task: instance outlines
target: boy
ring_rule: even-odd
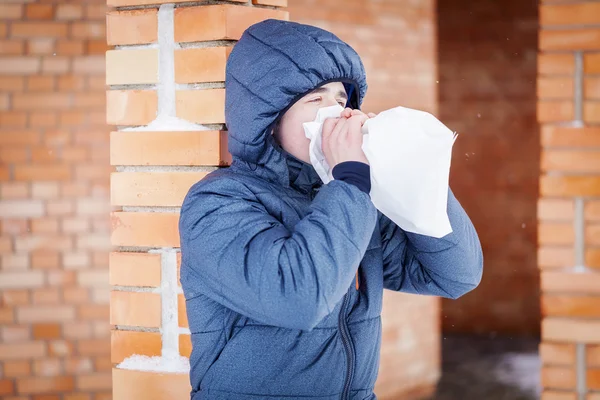
[[[193,400],[208,399],[376,399],[373,390],[377,376],[381,338],[381,312],[383,289],[455,299],[476,287],[482,276],[482,254],[478,237],[469,219],[450,190],[447,209],[453,231],[441,240],[405,232],[376,210],[369,197],[370,183],[368,162],[361,150],[360,126],[371,116],[358,111],[367,89],[363,64],[352,48],[331,33],[312,26],[277,20],[268,20],[249,27],[231,52],[226,69],[226,116],[232,167],[214,171],[191,188],[181,208],[180,227],[182,259],[181,276],[193,345],[190,376]],[[301,123],[314,120],[319,108],[337,104],[348,107],[340,118],[326,120],[323,131],[323,149],[335,179],[324,186],[308,159],[308,144]]]

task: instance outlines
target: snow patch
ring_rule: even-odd
[[[144,126],[130,127],[121,130],[123,131],[208,131],[210,129],[202,125],[191,122],[177,117],[160,114],[157,118],[148,125]]]
[[[190,369],[189,358],[182,356],[169,357],[155,356],[151,357],[143,355],[135,355],[125,358],[121,363],[117,365],[117,368],[121,369],[151,372],[182,373],[188,374]]]

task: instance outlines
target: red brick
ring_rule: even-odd
[[[46,348],[44,342],[31,342],[29,343],[12,343],[8,344],[0,343],[0,360],[23,360],[25,359],[42,357],[46,355]]]
[[[72,215],[74,210],[73,203],[69,200],[61,199],[63,200],[49,201],[47,203],[47,212],[49,216],[59,215],[61,216],[68,215]]]
[[[14,167],[14,174],[15,180],[24,181],[58,181],[71,179],[72,168],[67,165],[53,164],[43,165],[37,164],[39,165],[19,165]]]
[[[179,247],[178,221],[179,215],[175,213],[153,213],[115,212],[111,214],[112,229],[111,238],[111,243],[116,246],[172,247]]]
[[[143,10],[121,11],[112,11],[107,14],[106,24],[107,28],[107,44],[112,45],[142,44],[149,43],[153,43],[157,41],[158,26],[157,9],[145,9]]]
[[[589,25],[600,24],[600,4],[594,3],[582,3],[578,4],[563,4],[541,5],[540,10],[540,25],[543,27],[547,25],[554,25],[558,26],[563,25]]]
[[[62,76],[58,78],[58,86],[59,90],[64,91],[75,91],[84,89],[85,82],[84,77],[80,76],[71,75],[69,76]]]
[[[564,127],[547,125],[542,127],[541,136],[542,145],[546,147],[555,147],[559,148],[564,147],[578,147],[585,148],[600,147],[600,128],[596,127]]]
[[[595,172],[600,173],[600,152],[586,151],[571,151],[567,150],[563,151],[555,150],[547,150],[542,152],[541,167],[542,171],[588,172]]]
[[[84,22],[76,22],[71,25],[70,36],[74,38],[84,39],[95,38],[104,38],[106,35],[106,24],[103,22],[93,22],[88,21]]]
[[[38,38],[29,39],[27,43],[27,53],[31,55],[50,55],[54,54],[56,50],[55,47],[55,38],[46,38],[40,37]]]
[[[12,36],[17,37],[29,38],[36,37],[65,37],[67,34],[67,24],[63,23],[52,23],[30,22],[20,22],[16,23],[13,23],[11,27],[11,32]]]
[[[113,365],[110,359],[110,357],[106,356],[100,356],[95,359],[95,360],[94,364],[97,372],[110,372],[112,369]]]
[[[42,73],[47,74],[66,74],[69,70],[70,60],[66,57],[49,56],[42,58]]]
[[[59,40],[56,44],[56,54],[62,56],[76,56],[84,54],[84,41],[76,40],[71,40],[67,41],[63,40]]]
[[[47,248],[43,250],[37,250],[31,253],[31,264],[32,268],[37,269],[55,269],[59,268],[60,264],[60,260],[59,255],[56,251],[50,250]]]
[[[34,94],[24,93],[26,94],[15,94],[13,98],[13,106],[15,109],[32,110],[55,109],[53,110],[66,109],[72,106],[72,96],[69,94],[54,93],[50,94],[45,93],[43,94],[38,93]]]
[[[113,330],[111,333],[111,361],[114,363],[120,363],[126,358],[134,354],[150,356],[160,356],[161,354],[162,342],[160,333],[148,332],[139,332],[120,330]]]
[[[537,106],[537,118],[540,123],[545,123],[567,121],[573,120],[574,116],[574,103],[571,101],[538,101]]]
[[[158,49],[140,49],[138,50],[115,50],[106,52],[106,85],[129,84],[149,84],[158,82]],[[201,68],[201,66],[196,67]]]
[[[0,4],[0,14],[4,20],[17,20],[22,18],[23,14],[23,6],[19,4]]]
[[[46,129],[44,135],[43,140],[47,145],[52,146],[59,146],[67,144],[71,141],[71,133],[64,129]]]
[[[3,368],[4,376],[8,378],[27,376],[31,374],[31,363],[27,360],[25,361],[5,361],[3,364]]]
[[[538,250],[538,263],[539,267],[543,269],[550,268],[559,268],[570,267],[574,266],[575,261],[574,258],[574,252],[572,248],[568,247],[540,247]]]
[[[49,271],[47,275],[48,275],[48,285],[60,285],[67,286],[75,284],[75,276],[73,271]],[[64,294],[66,292],[66,288],[65,290]],[[65,295],[66,300],[66,294]]]
[[[541,287],[544,292],[551,292],[564,293],[569,292],[577,294],[600,294],[600,274],[592,273],[578,273],[560,272],[544,271],[541,275]]]
[[[593,50],[597,49],[600,42],[600,29],[596,28],[584,28],[580,29],[540,30],[539,45],[541,50],[548,51],[573,50]]]
[[[56,113],[52,112],[30,112],[29,123],[31,127],[55,127],[58,121]]]
[[[224,109],[225,105],[225,89],[207,89],[205,90],[181,90],[176,92],[177,116],[186,120],[202,124],[225,123]]]
[[[552,295],[545,294],[541,299],[542,311],[543,315],[562,317],[573,317],[596,318],[600,317],[600,297],[582,296]]]
[[[588,101],[584,103],[584,121],[588,123],[596,123],[594,124],[600,123],[600,102]]]
[[[75,314],[75,309],[71,306],[45,306],[35,305],[37,306],[20,307],[17,311],[17,319],[21,322],[25,323],[30,322],[36,323],[37,322],[73,321]]]
[[[12,76],[0,76],[0,90],[5,91],[13,92],[14,91],[20,91],[24,90],[25,86],[25,82],[24,77]],[[40,65],[37,62],[36,65]]]
[[[63,294],[65,301],[70,304],[80,304],[85,303],[89,301],[89,289],[80,287],[73,288],[66,288]]]
[[[109,280],[111,285],[151,287],[159,287],[161,279],[161,258],[159,254],[139,253],[112,252],[110,255],[110,276]]]
[[[41,69],[41,64],[40,59],[15,56],[0,56],[0,74],[5,75],[27,75],[37,73]],[[16,107],[13,102],[13,107],[17,108]],[[15,96],[19,96],[16,93]]]
[[[43,323],[39,324],[33,324],[32,329],[34,339],[59,339],[62,333],[61,329],[61,325],[56,323]]]
[[[90,339],[88,340],[80,340],[77,347],[78,351],[78,354],[86,356],[96,355],[96,356],[100,355],[109,354],[111,349],[110,341],[103,339]]]
[[[28,378],[17,380],[17,389],[20,394],[51,393],[57,393],[71,391],[74,389],[74,382],[72,377],[39,377],[35,378]]]
[[[85,7],[85,18],[88,19],[95,19],[104,20],[106,19],[107,9],[106,4],[102,3],[103,4],[87,4]]]
[[[0,323],[5,324],[13,324],[14,322],[14,310],[11,308],[1,308],[0,306]]]
[[[189,358],[191,354],[192,348],[191,339],[190,335],[179,335],[179,343],[180,355],[184,356]]]
[[[186,42],[231,39],[238,40],[245,29],[254,24],[263,20],[271,18],[288,20],[289,15],[286,11],[258,8],[248,8],[235,5],[208,5],[208,6],[177,8],[175,11],[175,42]],[[200,25],[196,23],[198,21],[205,21],[205,23]]]
[[[160,295],[154,293],[140,292],[132,292],[112,291],[110,303],[110,323],[114,325],[153,327],[159,327],[161,323],[161,302]]]
[[[586,380],[587,388],[593,390],[600,390],[600,369],[588,369],[587,372]]]
[[[111,201],[112,205],[131,206],[180,206],[190,187],[204,177],[208,173],[204,172],[193,173],[183,172],[177,172],[175,173],[115,173],[111,174]]]
[[[211,131],[200,131],[196,132],[112,132],[110,141],[111,165],[204,165],[211,166],[226,165],[230,163],[231,157],[227,150],[227,132]]]
[[[541,375],[541,383],[544,388],[565,389],[574,389],[576,384],[576,373],[574,368],[558,367],[543,367]]]
[[[29,290],[4,290],[1,294],[0,300],[1,300],[0,304],[13,306],[18,305],[29,304]]]
[[[540,191],[542,196],[600,196],[600,178],[593,176],[542,176],[540,179]]]
[[[33,292],[33,304],[58,304],[60,301],[60,294],[58,289],[54,288],[47,288],[43,289],[38,289]]]
[[[212,82],[221,81],[225,81],[225,68],[226,62],[232,47],[210,47],[208,48],[199,48],[175,50],[175,79],[177,83]]]
[[[28,326],[24,325],[7,325],[0,328],[1,335],[0,336],[3,343],[25,342],[30,340],[30,335]]]
[[[88,40],[86,43],[86,50],[87,54],[92,55],[105,55],[107,51],[111,50],[113,46],[108,46],[105,39],[102,39],[98,40]]]
[[[45,377],[53,376],[57,376],[63,374],[62,360],[55,358],[48,359],[34,360],[34,371],[35,375],[40,376],[47,376]]]
[[[584,54],[584,72],[587,74],[596,74],[600,73],[600,53],[586,53],[588,54]]]
[[[63,264],[66,269],[79,269],[86,268],[90,266],[90,258],[88,253],[80,252],[82,253],[67,253],[63,254]]]
[[[116,399],[130,399],[147,398],[152,397],[152,393],[165,393],[165,396],[171,398],[184,398],[188,396],[191,389],[188,374],[160,374],[154,373],[120,369],[115,368],[112,372],[113,380],[113,394]]]
[[[554,318],[544,318],[542,321],[542,341],[548,341],[575,342],[600,344],[600,338],[597,333],[600,328],[600,321],[594,320],[586,320],[562,318]]]
[[[26,4],[26,17],[29,19],[33,19],[50,20],[54,18],[54,6],[51,4]]]
[[[29,268],[29,260],[28,255],[24,254],[18,254],[20,255],[12,254],[9,254],[1,256],[1,260],[0,265],[2,265],[2,268],[6,270],[11,269],[25,269]]]
[[[44,277],[42,271],[27,271],[23,272],[19,271],[0,271],[0,288],[4,289],[15,288],[15,289],[22,288],[30,288],[39,287],[43,286],[44,282]]]
[[[9,395],[11,395],[15,393],[14,383],[13,380],[5,379],[0,379],[0,395],[4,396]]]
[[[178,297],[178,323],[180,327],[185,327],[185,328],[189,327],[187,315],[186,310],[186,302],[184,297],[183,294],[179,294]]]
[[[143,90],[109,90],[107,93],[107,123],[111,125],[144,125],[148,124],[155,119],[157,111],[158,103],[157,93],[155,91]]]
[[[82,357],[80,358],[70,358],[65,361],[65,369],[68,374],[78,375],[84,373],[93,372],[93,365],[91,359],[88,357]],[[66,400],[69,397],[65,397]]]
[[[83,15],[83,6],[74,4],[58,4],[56,11],[56,20],[80,20]]]
[[[584,98],[589,99],[600,100],[600,78],[596,77],[587,77],[584,81]]]
[[[111,383],[112,381],[110,372],[108,373],[99,373],[88,375],[81,375],[77,376],[77,385],[76,385],[79,390],[92,390],[111,389]]]
[[[5,55],[23,55],[25,52],[25,42],[18,40],[0,40],[0,54]]]
[[[7,112],[0,112],[0,125],[5,128],[10,127],[15,127],[22,128],[27,125],[27,113],[23,112],[15,112],[9,111]]]
[[[572,99],[574,96],[574,78],[558,77],[539,77],[537,87],[537,96],[541,99]]]
[[[49,354],[53,356],[58,356],[63,357],[67,356],[72,355],[74,351],[72,342],[70,342],[63,340],[56,340],[49,343]]]

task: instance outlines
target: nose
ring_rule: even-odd
[[[331,96],[326,96],[323,100],[324,105],[322,106],[326,107],[333,106],[337,104],[339,104],[338,103],[335,97]]]

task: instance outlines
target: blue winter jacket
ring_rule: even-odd
[[[179,225],[182,251],[181,280],[185,296],[193,349],[190,360],[191,399],[267,399],[376,399],[374,390],[380,357],[382,296],[383,289],[455,299],[476,287],[482,276],[482,252],[476,231],[454,195],[449,191],[448,210],[453,232],[440,240],[405,232],[376,210],[367,193],[340,179],[323,185],[313,167],[283,151],[270,134],[274,122],[290,106],[308,92],[328,82],[342,81],[351,94],[348,106],[359,108],[367,89],[364,67],[355,50],[331,33],[312,26],[270,19],[249,27],[231,52],[226,69],[226,119],[232,166],[213,171],[191,188],[182,205]],[[359,289],[354,284],[358,268]]]

